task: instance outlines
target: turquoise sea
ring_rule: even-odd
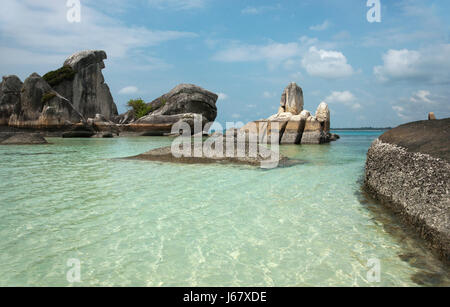
[[[371,143],[381,132],[373,131],[340,131],[341,140],[330,145],[316,146],[281,146],[281,153],[307,162],[293,167],[265,170],[244,166],[220,165],[182,165],[118,159],[170,144],[172,139],[155,137],[100,139],[72,139],[50,138],[51,146],[0,146],[0,286],[393,286],[450,285],[450,270],[434,256],[408,227],[403,227],[396,217],[376,202],[365,197],[361,190],[366,153]],[[69,259],[80,260],[80,283],[68,283]],[[374,260],[380,264],[380,283],[367,278]]]

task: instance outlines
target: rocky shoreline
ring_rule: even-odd
[[[403,220],[414,227],[421,237],[425,239],[431,249],[435,250],[442,258],[450,263],[450,140],[450,119],[415,122],[400,126],[387,132],[374,141],[368,152],[365,174],[365,189],[373,196],[402,217]]]

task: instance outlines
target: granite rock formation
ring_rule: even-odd
[[[77,111],[74,108],[70,102],[52,89],[48,83],[37,73],[33,73],[23,83],[20,95],[20,103],[15,107],[14,111],[10,117],[8,122],[9,126],[21,128],[45,129],[54,129],[59,128],[83,121],[83,116]]]
[[[12,75],[10,76],[4,76],[0,85],[0,125],[4,126],[9,124],[9,120],[12,114],[20,108],[20,94],[23,83],[21,81],[16,75]]]
[[[406,124],[393,129],[387,132],[374,141],[368,152],[367,157],[365,176],[365,186],[369,193],[399,214],[405,221],[412,225],[423,238],[429,243],[430,247],[438,252],[445,260],[450,261],[450,126],[450,119],[423,121]]]
[[[76,110],[80,112],[85,118],[93,118],[97,114],[102,114],[108,121],[118,115],[117,108],[114,102],[108,86],[105,82],[102,71],[105,67],[104,60],[108,57],[104,51],[93,50],[91,51],[82,51],[74,54],[65,61],[63,67],[74,72],[67,78],[61,78],[55,82],[52,86],[54,90],[67,99],[71,101]]]
[[[250,140],[266,140],[270,142],[270,133],[275,130],[271,128],[275,122],[279,124],[277,130],[280,134],[280,144],[321,144],[330,142],[338,139],[338,136],[333,137],[330,133],[330,111],[326,103],[322,102],[317,109],[315,116],[311,116],[310,112],[303,109],[304,105],[303,90],[295,83],[290,83],[283,92],[281,98],[281,105],[277,114],[271,116],[265,120],[261,120],[249,123],[239,130],[240,134],[257,134],[257,137],[246,137]]]
[[[304,106],[303,93],[302,89],[295,83],[291,82],[285,89],[281,96],[280,109],[278,113],[282,113],[287,112],[294,114],[299,114],[303,109]]]
[[[57,70],[49,72],[42,77],[36,73],[32,74],[22,83],[17,76],[5,76],[0,84],[0,126],[6,126],[19,129],[33,129],[49,131],[64,131],[69,130],[78,124],[86,125],[86,118],[93,118],[98,114],[107,119],[117,116],[117,110],[108,87],[104,82],[104,78],[101,71],[105,67],[103,61],[107,54],[103,51],[83,51],[74,54],[65,61],[64,66]]]
[[[216,103],[219,96],[193,84],[180,84],[169,92],[156,99],[147,105],[151,111],[147,116],[136,119],[134,112],[131,110],[116,117],[115,122],[120,125],[121,129],[126,132],[137,133],[147,136],[157,136],[171,133],[171,129],[173,125],[179,122],[186,122],[191,128],[191,130],[194,134],[194,119],[198,118],[202,120],[202,127],[209,122],[213,122],[217,115],[217,110]]]

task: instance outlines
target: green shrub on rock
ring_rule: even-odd
[[[139,99],[135,99],[129,100],[127,104],[128,108],[132,109],[135,115],[136,119],[138,119],[147,115],[153,111],[151,106],[150,106],[144,102],[140,97]]]
[[[63,82],[64,81],[69,80],[69,81],[74,79],[76,73],[77,72],[73,70],[71,66],[64,66],[59,69],[54,71],[51,71],[44,75],[43,78],[49,85],[53,87]]]
[[[51,100],[53,98],[57,96],[55,92],[48,92],[44,94],[43,95],[41,99],[42,104],[44,104]]]

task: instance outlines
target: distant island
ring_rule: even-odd
[[[364,130],[375,131],[386,130],[390,130],[393,128],[391,127],[378,128],[374,127],[362,127],[358,128],[332,128],[329,130],[333,130],[338,131],[336,130],[345,131],[349,131]]]

